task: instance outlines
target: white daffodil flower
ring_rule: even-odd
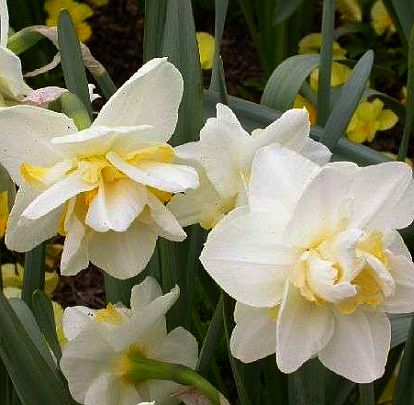
[[[244,205],[247,185],[249,181],[252,162],[257,151],[262,147],[272,144],[279,144],[288,149],[294,150],[309,158],[319,164],[326,164],[332,155],[327,148],[309,138],[310,125],[307,111],[303,109],[292,109],[286,112],[277,120],[264,129],[256,129],[251,135],[245,131],[231,109],[221,104],[217,104],[217,117],[208,119],[200,134],[200,141],[183,145],[176,148],[177,155],[185,162],[194,166],[198,170],[200,181],[200,187],[196,190],[189,190],[184,194],[178,195],[170,202],[169,207],[183,226],[199,222],[205,229],[211,229],[228,212],[237,206]]]
[[[245,362],[251,362],[276,352],[276,359],[279,369],[287,373],[293,372],[309,359],[317,356],[326,367],[357,383],[369,383],[383,374],[390,343],[390,323],[385,313],[405,313],[414,311],[414,266],[409,252],[396,230],[408,226],[414,218],[414,187],[411,168],[403,163],[392,162],[361,168],[352,163],[336,162],[320,167],[297,153],[275,147],[266,147],[259,151],[253,164],[247,206],[233,211],[219,223],[209,235],[201,260],[207,271],[224,290],[238,301],[235,313],[236,326],[231,337],[231,349],[234,356]]]
[[[144,373],[134,380],[130,373],[131,364],[137,359],[145,359],[183,365],[195,369],[198,356],[198,347],[196,339],[186,330],[179,327],[167,334],[165,314],[178,298],[179,290],[178,285],[168,294],[162,295],[161,289],[155,279],[147,277],[144,282],[134,287],[131,294],[131,310],[116,306],[110,306],[106,309],[94,311],[84,307],[67,308],[64,314],[63,327],[68,342],[64,348],[61,363],[62,371],[67,379],[72,396],[77,402],[87,405],[135,405],[147,400],[164,405],[178,402],[170,397],[180,386],[176,383],[166,380],[146,379]]]
[[[32,90],[25,82],[23,78],[21,62],[18,56],[17,56],[7,48],[9,25],[9,15],[6,0],[0,0],[0,22],[1,26],[0,31],[0,107],[20,102]]]
[[[174,149],[166,143],[175,129],[183,88],[182,77],[177,69],[164,58],[149,61],[121,87],[105,105],[90,128],[78,132],[72,120],[62,114],[30,106],[17,106],[0,110],[1,136],[0,161],[19,188],[6,230],[6,243],[9,249],[22,252],[27,251],[58,232],[66,236],[61,262],[62,274],[72,275],[87,267],[90,261],[113,276],[122,279],[134,276],[144,269],[153,253],[158,235],[177,242],[186,238],[185,233],[165,204],[175,194],[198,186],[197,173],[193,168],[175,163]]]

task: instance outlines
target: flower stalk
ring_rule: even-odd
[[[205,379],[195,371],[185,366],[179,364],[164,362],[147,358],[139,354],[128,356],[128,370],[126,374],[127,380],[137,383],[147,380],[166,380],[173,381],[179,384],[187,386],[191,386],[195,388],[206,397],[210,401],[212,405],[220,405],[220,393]]]

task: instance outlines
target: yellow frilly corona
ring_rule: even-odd
[[[213,63],[214,51],[215,45],[214,38],[211,34],[204,32],[197,32],[196,36],[199,50],[201,68],[204,70],[208,70],[212,69]]]
[[[386,33],[393,34],[396,30],[395,26],[384,4],[381,0],[377,0],[374,4],[371,10],[371,24],[374,30],[377,35],[382,35]]]
[[[82,42],[86,42],[92,35],[92,30],[90,25],[85,21],[93,15],[93,9],[88,5],[83,3],[79,3],[73,0],[45,0],[44,8],[47,13],[46,26],[57,26],[58,21],[58,17],[60,10],[65,9],[68,11],[72,19],[78,35],[79,40]]]
[[[358,143],[361,143],[366,141],[371,142],[374,138],[377,131],[382,131],[390,129],[397,123],[398,119],[397,115],[392,111],[388,109],[384,109],[384,105],[382,101],[378,99],[375,99],[371,101],[363,101],[358,107],[354,114],[348,127],[346,135],[348,139]]]

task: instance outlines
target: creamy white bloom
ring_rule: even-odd
[[[295,152],[267,146],[259,151],[253,164],[248,197],[248,207],[238,208],[225,217],[209,235],[201,260],[207,271],[224,290],[238,301],[235,313],[236,326],[231,337],[231,349],[234,356],[245,362],[251,362],[276,352],[276,361],[281,371],[289,373],[294,371],[310,358],[317,356],[326,367],[355,382],[366,383],[374,380],[383,374],[390,343],[390,323],[385,313],[405,313],[414,311],[414,266],[409,252],[396,230],[408,226],[414,218],[414,187],[411,168],[403,163],[392,162],[361,168],[352,163],[336,162],[320,167]]]
[[[65,335],[69,341],[63,349],[61,368],[68,381],[70,391],[74,399],[84,405],[135,405],[143,401],[155,401],[155,403],[164,405],[178,402],[170,397],[180,386],[174,382],[163,380],[144,380],[134,384],[127,375],[129,361],[136,355],[164,362],[181,364],[194,369],[197,363],[198,347],[196,340],[188,331],[179,327],[167,334],[165,314],[178,298],[179,290],[176,286],[170,293],[163,295],[159,286],[155,279],[148,277],[142,283],[134,287],[131,294],[131,310],[118,306],[109,306],[105,309],[94,311],[84,307],[69,308],[65,310],[63,324]]]
[[[251,135],[243,129],[237,118],[231,109],[221,104],[217,104],[217,117],[208,119],[200,134],[200,141],[183,145],[176,148],[177,155],[185,162],[191,164],[197,169],[200,179],[200,187],[196,190],[190,190],[173,198],[169,206],[184,227],[197,222],[207,229],[212,228],[225,214],[237,206],[245,203],[247,185],[249,181],[252,162],[256,153],[261,147],[272,144],[279,144],[288,149],[294,150],[309,158],[319,164],[324,164],[329,161],[331,154],[327,148],[309,138],[310,125],[307,111],[303,109],[292,109],[286,112],[277,120],[264,129],[256,129]]]
[[[158,236],[180,242],[187,236],[165,204],[172,195],[198,186],[197,173],[193,168],[175,163],[174,149],[167,143],[175,128],[184,84],[179,71],[165,59],[154,59],[146,64],[123,85],[105,105],[90,128],[78,132],[72,120],[62,114],[30,106],[17,106],[0,110],[1,136],[0,161],[19,188],[15,204],[10,216],[6,234],[6,243],[10,250],[27,251],[58,232],[66,236],[61,263],[62,273],[68,275],[75,274],[91,262],[115,277],[123,279],[134,276],[144,269],[153,253]]]
[[[20,101],[32,90],[25,82],[23,78],[21,62],[17,56],[7,48],[9,25],[9,17],[6,0],[0,0],[0,22],[1,26],[0,37],[0,106],[6,105]]]

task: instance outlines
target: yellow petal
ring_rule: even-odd
[[[76,25],[76,29],[78,36],[78,37],[81,42],[85,42],[90,38],[92,34],[92,30],[89,24],[87,23],[80,23]]]
[[[356,130],[350,130],[352,131],[347,131],[347,133],[346,135],[348,139],[354,142],[358,143],[362,143],[366,141],[367,139],[367,135],[363,132]]]
[[[360,6],[357,0],[337,0],[337,9],[338,9],[340,13],[342,18],[354,21],[362,21],[362,11]]]
[[[55,272],[45,272],[45,293],[48,295],[52,295],[52,294],[56,288],[59,283],[60,279],[58,274]]]
[[[299,48],[299,54],[304,54],[319,53],[320,51],[322,41],[322,37],[321,33],[311,33],[302,38],[298,44]],[[338,41],[333,41],[333,59],[344,59],[347,51],[339,45]]]
[[[390,16],[389,15],[386,8],[384,4],[381,0],[376,1],[371,10],[371,24],[376,34],[381,35],[385,33],[388,29],[391,32],[395,32],[395,27]]]
[[[206,70],[211,69],[213,65],[213,61],[215,44],[214,36],[208,33],[204,32],[199,32],[196,34],[199,51],[200,58],[201,68]]]
[[[0,238],[4,237],[8,219],[9,215],[9,211],[8,192],[6,191],[0,193]]]
[[[308,112],[309,116],[309,120],[313,126],[316,122],[317,115],[317,111],[316,109],[311,102],[304,97],[299,94],[295,98],[293,106],[295,108],[305,108]]]
[[[398,117],[392,110],[386,109],[382,110],[378,118],[379,128],[379,130],[387,130],[393,127],[398,121]]]
[[[23,268],[20,264],[6,263],[1,266],[1,270],[3,279],[3,287],[10,287],[21,288],[23,281]]]

